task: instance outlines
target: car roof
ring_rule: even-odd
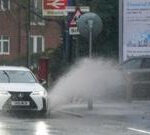
[[[132,59],[137,58],[150,58],[150,55],[143,55],[145,56],[139,56],[133,57],[130,59],[134,58]]]
[[[14,70],[17,71],[15,70],[20,71],[30,71],[28,68],[19,66],[0,66],[0,70]]]
[[[132,60],[137,59],[143,59],[147,58],[150,59],[150,55],[146,56],[148,55],[144,56],[138,56],[132,57],[124,61],[123,63],[125,63]]]

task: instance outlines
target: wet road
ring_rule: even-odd
[[[124,104],[126,105],[104,105],[99,107],[95,107],[95,110],[91,112],[87,111],[85,107],[80,107],[68,108],[62,111],[63,110],[52,112],[50,117],[41,117],[37,115],[31,115],[30,113],[22,114],[18,114],[14,113],[10,115],[8,113],[0,115],[0,135],[117,135],[115,134],[122,135],[145,135],[145,134],[149,135],[150,133],[150,129],[149,125],[150,121],[150,113],[146,110],[146,112],[140,111],[140,106],[136,105],[133,106]],[[142,108],[144,110],[149,106],[147,105]],[[66,113],[66,110],[70,112],[70,111],[74,113],[70,114],[72,113]],[[82,115],[77,115],[80,114]]]
[[[1,114],[0,119],[0,135],[53,135],[57,134],[58,130],[51,126],[50,119],[51,118],[40,116],[36,114],[35,115],[33,114],[31,115],[28,111],[27,114],[20,112],[22,113],[11,113]]]

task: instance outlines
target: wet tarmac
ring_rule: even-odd
[[[135,103],[131,105],[125,104],[104,104],[96,106],[93,111],[89,111],[83,106],[70,106],[64,109],[55,111],[49,115],[43,116],[40,114],[28,112],[22,112],[0,113],[0,135],[141,135],[150,134],[150,130],[149,125],[150,121],[149,117],[150,115],[149,106],[149,102],[147,103]]]
[[[12,113],[1,113],[0,118],[0,135],[51,135],[51,129],[50,125],[46,124],[48,123],[45,121],[49,119],[44,116],[39,116],[41,115],[34,113],[36,114],[32,114],[29,112],[12,112],[14,113],[10,112]]]

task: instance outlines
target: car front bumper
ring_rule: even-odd
[[[47,98],[45,95],[44,97],[39,95],[34,95],[30,92],[10,92],[8,94],[4,95],[0,95],[0,110],[17,110],[15,111],[19,110],[17,111],[22,110],[26,110],[41,111],[44,109],[47,109]],[[21,102],[28,102],[31,104],[27,105],[12,105],[12,103],[13,101],[18,102],[18,101]],[[19,95],[20,93],[24,96],[22,97],[20,96],[19,98]]]

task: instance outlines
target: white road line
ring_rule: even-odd
[[[126,128],[129,130],[138,132],[146,134],[149,134],[150,135],[150,132],[143,130],[132,128]]]
[[[81,114],[72,112],[66,111],[60,110],[62,111],[58,111],[62,113],[63,113],[77,117],[82,118],[84,116],[82,115]]]

